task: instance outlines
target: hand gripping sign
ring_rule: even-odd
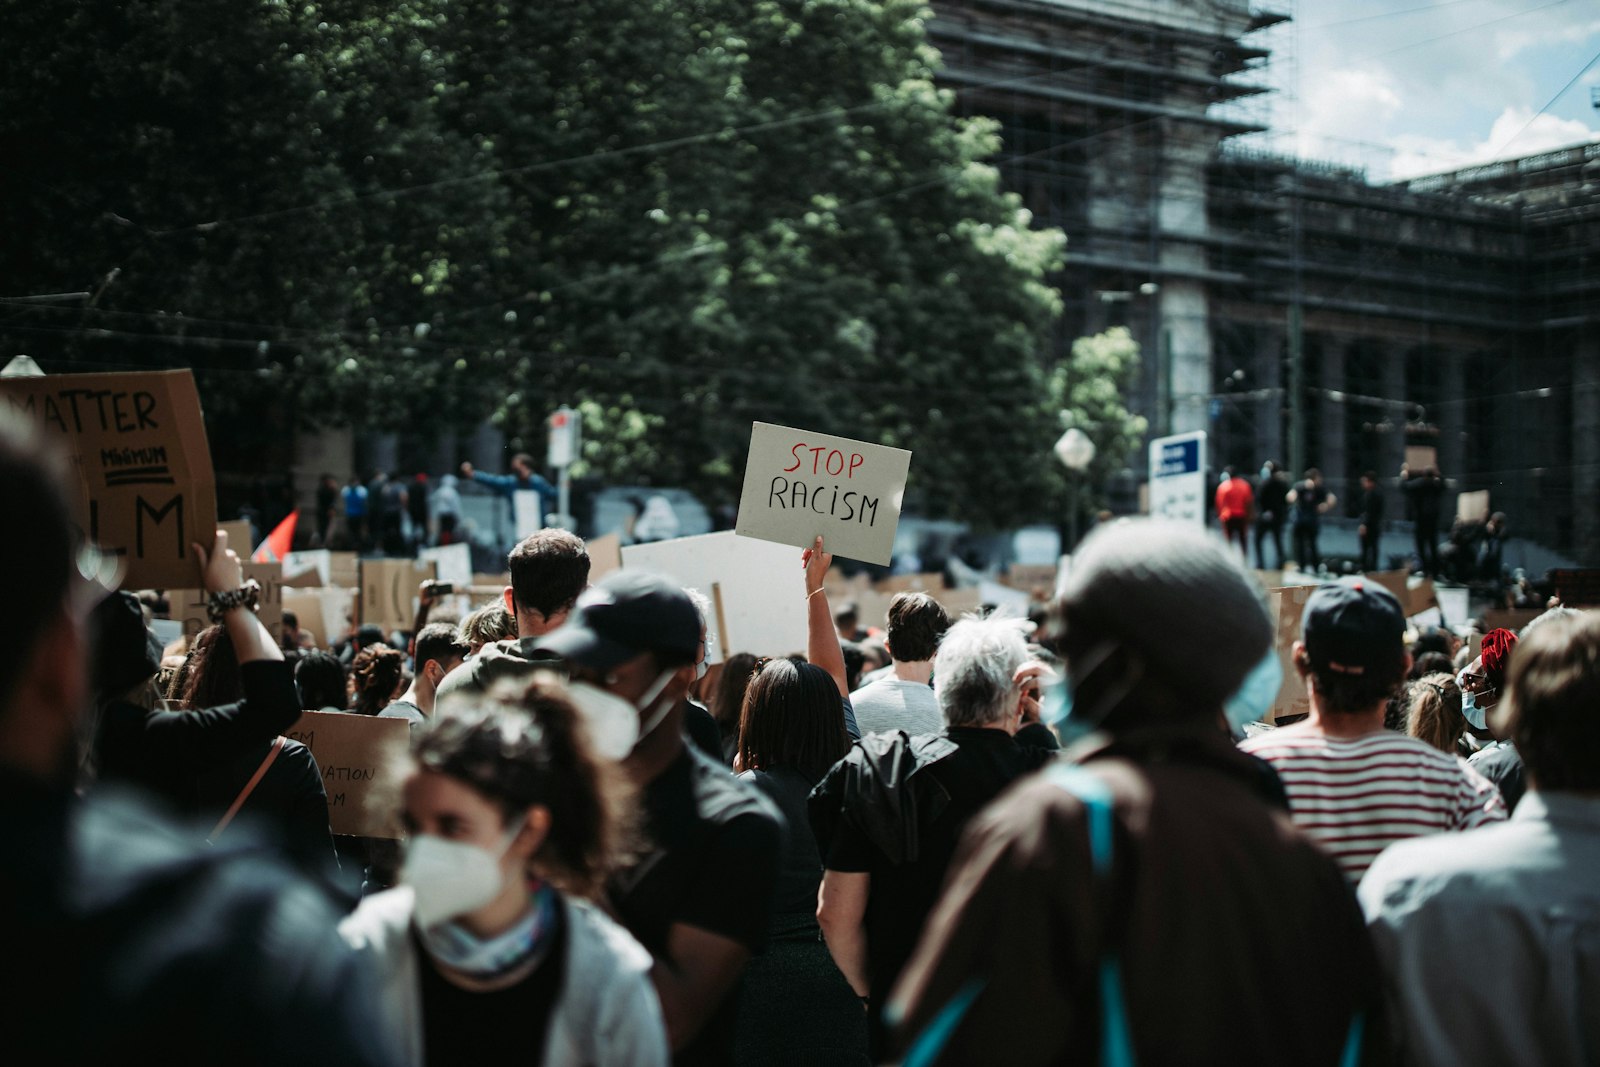
[[[736,526],[737,534],[799,547],[810,547],[821,534],[832,554],[883,565],[889,565],[911,458],[910,451],[756,421],[753,431]]]

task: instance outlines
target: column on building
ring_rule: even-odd
[[[1455,511],[1455,499],[1458,480],[1464,475],[1467,462],[1466,437],[1468,430],[1465,405],[1461,401],[1465,381],[1464,352],[1452,349],[1442,353],[1438,366],[1439,380],[1438,394],[1444,401],[1428,412],[1429,418],[1439,427],[1438,452],[1439,470],[1446,483],[1446,494],[1440,505],[1442,529],[1447,530]]]
[[[1325,334],[1319,338],[1321,355],[1319,379],[1312,384],[1323,391],[1316,401],[1320,410],[1320,432],[1317,440],[1307,442],[1310,465],[1318,467],[1323,473],[1326,484],[1340,496],[1341,500],[1346,499],[1347,453],[1345,407],[1341,396],[1347,384],[1345,377],[1345,355],[1351,339],[1341,335]]]
[[[1255,455],[1258,460],[1273,460],[1284,468],[1287,462],[1283,412],[1287,399],[1284,389],[1284,331],[1276,327],[1263,325],[1254,330],[1255,351],[1251,375],[1253,386],[1261,395],[1254,402],[1254,439]]]
[[[1577,560],[1592,565],[1600,561],[1600,336],[1591,331],[1579,335],[1574,346],[1571,369],[1572,397],[1571,451],[1573,503],[1573,549]]]

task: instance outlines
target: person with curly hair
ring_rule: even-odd
[[[353,690],[351,708],[354,713],[377,716],[399,693],[404,674],[405,654],[382,643],[365,646],[355,657],[352,664],[351,678]]]
[[[406,1064],[490,1061],[511,1046],[528,1050],[545,1066],[592,1064],[652,1067],[670,1062],[661,1010],[649,978],[651,955],[592,902],[623,854],[628,836],[627,793],[619,766],[596,757],[566,689],[543,673],[508,701],[502,687],[480,700],[457,702],[450,715],[429,720],[414,736],[414,767],[403,787],[403,821],[410,835],[399,887],[367,898],[340,927],[345,940],[367,958],[383,984],[387,1030],[400,1035]]]

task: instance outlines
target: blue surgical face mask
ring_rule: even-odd
[[[1462,683],[1462,676],[1467,672],[1463,670],[1456,678],[1457,685],[1462,691],[1462,713],[1469,725],[1478,730],[1487,730],[1486,716],[1487,712],[1487,707],[1478,703],[1479,698],[1488,694],[1467,691]]]
[[[1231,730],[1238,731],[1248,722],[1265,720],[1270,713],[1283,681],[1283,670],[1276,649],[1269,647],[1263,657],[1245,678],[1239,689],[1224,704],[1224,714]]]
[[[1076,686],[1105,663],[1118,646],[1110,641],[1104,641],[1094,646],[1067,667],[1066,677],[1045,687],[1041,695],[1041,720],[1056,730],[1064,747],[1070,745],[1099,729],[1102,718],[1121,700],[1120,695],[1106,707],[1098,710],[1078,706],[1076,702]],[[1140,668],[1125,685],[1123,696],[1136,684],[1143,672]]]
[[[1264,479],[1269,479],[1272,474],[1272,468],[1263,465],[1260,472],[1260,476]]]

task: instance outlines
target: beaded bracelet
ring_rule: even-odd
[[[254,579],[249,579],[238,589],[212,593],[208,596],[207,607],[207,614],[210,621],[215,624],[220,624],[226,614],[234,608],[242,606],[254,613],[259,610],[260,584]]]

